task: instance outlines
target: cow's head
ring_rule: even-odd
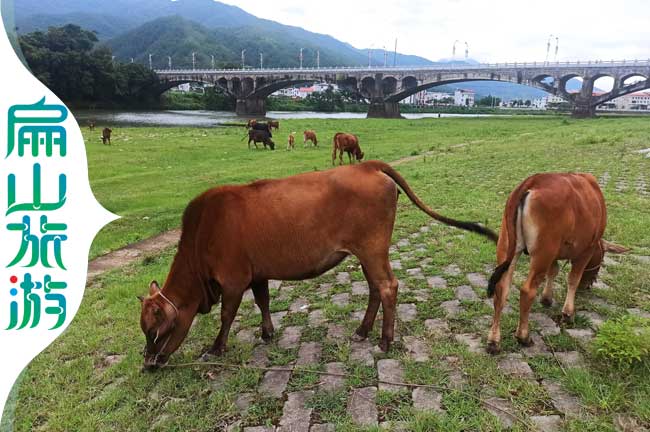
[[[275,148],[275,145],[273,141],[269,138],[268,140],[267,138],[267,142],[271,149],[272,150],[276,149]]]
[[[627,253],[630,249],[607,241],[603,239],[601,239],[589,262],[586,267],[579,284],[579,289],[589,288],[596,279],[603,262],[605,254],[606,252],[617,254]]]
[[[359,162],[360,161],[362,160],[364,156],[364,152],[362,152],[359,148],[356,153],[356,158]]]
[[[156,281],[151,281],[149,288],[149,297],[138,297],[142,304],[140,324],[146,339],[146,343],[144,351],[144,367],[149,370],[164,366],[173,352],[175,352],[186,336],[192,320],[184,319],[176,305],[166,296],[162,292],[160,287]]]

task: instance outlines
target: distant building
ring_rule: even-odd
[[[475,102],[475,96],[474,91],[470,90],[460,89],[456,89],[454,93],[454,105],[459,106],[474,106]]]
[[[646,91],[642,91],[622,96],[611,101],[615,103],[616,109],[621,110],[650,110],[650,92]]]
[[[272,96],[281,96],[288,97],[296,99],[303,99],[312,94],[316,92],[322,92],[326,90],[331,87],[333,91],[338,91],[338,86],[334,84],[321,83],[317,83],[309,87],[290,87],[281,89],[273,93]]]
[[[184,83],[177,86],[177,90],[183,92],[189,92],[191,89],[191,84],[189,83]]]

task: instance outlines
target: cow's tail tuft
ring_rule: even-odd
[[[496,286],[510,266],[511,261],[506,261],[496,267],[489,280],[487,290],[487,294],[488,298],[492,298],[496,290]]]

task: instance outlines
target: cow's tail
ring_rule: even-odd
[[[517,226],[518,212],[523,205],[529,192],[528,187],[528,181],[525,181],[514,190],[507,201],[503,222],[505,226],[508,240],[506,259],[495,268],[488,282],[487,293],[488,297],[492,297],[496,290],[496,286],[502,278],[509,268],[516,252],[517,240]]]
[[[390,177],[403,191],[408,197],[414,205],[434,219],[448,225],[456,227],[465,230],[477,233],[486,237],[495,242],[498,240],[498,236],[495,232],[484,226],[478,223],[461,221],[446,217],[434,211],[421,201],[419,197],[414,192],[403,177],[395,170],[390,166],[384,163],[380,163],[379,168],[382,172]]]

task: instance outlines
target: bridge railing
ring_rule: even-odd
[[[154,69],[155,72],[161,75],[216,74],[224,74],[228,75],[239,74],[254,74],[289,73],[293,74],[308,73],[331,73],[396,72],[437,71],[501,69],[507,70],[533,68],[605,68],[628,67],[650,67],[650,59],[645,60],[608,60],[570,61],[562,62],[558,61],[550,62],[510,62],[470,64],[454,63],[442,65],[420,66],[375,66],[371,67],[351,66],[287,68],[283,67],[271,68],[207,69]]]

